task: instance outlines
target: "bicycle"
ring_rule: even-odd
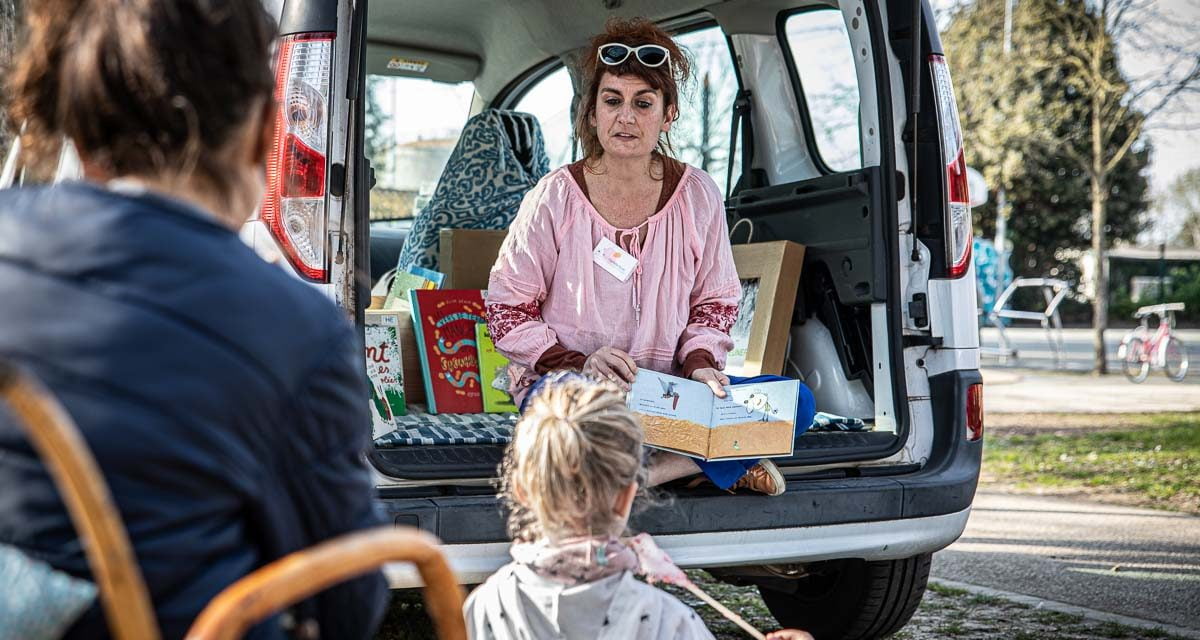
[[[1133,316],[1139,320],[1139,325],[1124,336],[1118,350],[1118,358],[1122,360],[1124,375],[1133,383],[1141,383],[1146,379],[1151,368],[1162,368],[1170,380],[1180,382],[1186,377],[1189,364],[1187,347],[1183,341],[1171,333],[1175,323],[1174,313],[1185,310],[1184,302],[1140,307]],[[1153,315],[1159,316],[1159,325],[1152,335],[1149,326],[1149,318]]]

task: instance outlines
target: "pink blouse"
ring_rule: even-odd
[[[556,344],[589,355],[605,345],[628,352],[639,367],[678,375],[685,356],[700,349],[710,352],[720,368],[733,345],[728,332],[735,319],[740,293],[720,192],[710,175],[688,166],[666,205],[637,228],[620,229],[608,223],[593,206],[565,167],[549,173],[526,195],[491,272],[487,296],[489,328],[497,349],[510,360],[511,391],[518,404],[539,375],[533,370],[541,355]],[[605,236],[638,258],[638,267],[624,283],[593,262],[593,249]],[[644,244],[639,248],[637,238],[641,227],[646,227]]]

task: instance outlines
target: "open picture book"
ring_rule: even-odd
[[[628,396],[628,405],[642,419],[646,445],[708,460],[721,460],[789,456],[793,450],[799,381],[789,380],[748,384],[725,387],[727,398],[717,398],[706,384],[640,368]]]

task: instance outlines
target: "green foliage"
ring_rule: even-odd
[[[386,135],[391,118],[380,105],[377,93],[380,84],[388,79],[377,76],[367,76],[364,124],[364,138],[365,154],[370,161],[378,176],[387,172],[389,161],[389,155],[395,146],[395,141]]]
[[[1174,245],[1200,248],[1200,166],[1189,169],[1181,174],[1171,183],[1161,204],[1165,213],[1170,213],[1180,217],[1182,224],[1173,241]]]
[[[1011,50],[1007,57],[1003,53],[1004,2],[979,2],[963,5],[954,14],[942,38],[955,83],[969,164],[984,173],[992,196],[987,204],[976,208],[976,232],[988,238],[994,236],[996,213],[995,189],[1005,186],[1011,207],[1007,233],[1013,249],[1011,264],[1017,276],[1054,276],[1078,283],[1077,265],[1064,259],[1063,249],[1088,249],[1091,241],[1091,180],[1079,158],[1090,158],[1090,104],[1078,70],[1053,51],[1069,29],[1077,40],[1095,32],[1096,17],[1088,14],[1081,0],[1024,0],[1015,4]],[[1132,240],[1144,228],[1143,213],[1147,208],[1148,186],[1144,172],[1150,159],[1149,143],[1136,144],[1108,176],[1108,239]],[[1143,117],[1133,108],[1113,121],[1114,135],[1106,153],[1111,155]],[[1108,82],[1128,94],[1129,87],[1118,71],[1110,45],[1106,60]],[[1073,10],[1063,11],[1059,5],[1071,5]],[[1051,13],[1068,21],[1049,19]]]

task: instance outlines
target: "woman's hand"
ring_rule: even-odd
[[[700,368],[692,372],[691,379],[697,381],[707,384],[717,397],[722,398],[727,397],[723,387],[730,384],[730,378],[718,370],[713,368]]]
[[[813,636],[805,631],[794,629],[782,629],[768,634],[767,633],[766,640],[813,640]]]
[[[610,347],[602,347],[586,358],[583,368],[583,373],[602,380],[609,380],[616,384],[623,390],[628,391],[637,373],[637,366],[634,361],[626,352]]]

